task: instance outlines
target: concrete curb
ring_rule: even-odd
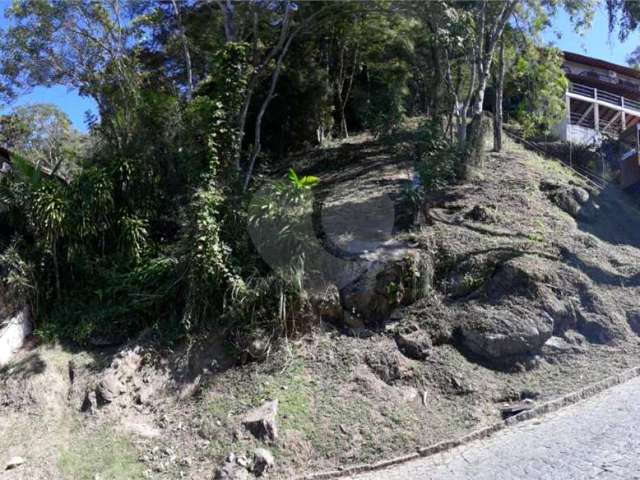
[[[440,442],[430,446],[419,448],[413,453],[372,464],[364,464],[345,467],[338,470],[307,474],[294,479],[296,480],[319,480],[340,478],[380,470],[417,459],[431,456],[472,442],[477,440],[486,438],[507,427],[560,410],[562,408],[592,397],[614,386],[619,385],[636,377],[640,376],[640,365],[624,371],[587,386],[581,389],[540,405],[528,411],[522,412],[506,419],[476,430],[457,439]]]

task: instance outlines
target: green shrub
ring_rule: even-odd
[[[433,122],[426,122],[420,130],[418,136],[415,147],[415,159],[416,169],[420,179],[422,187],[426,192],[436,190],[452,183],[456,180],[456,166],[459,161],[460,153],[456,146],[450,142],[448,140],[437,123]]]

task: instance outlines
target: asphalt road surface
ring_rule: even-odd
[[[508,480],[520,479],[533,480],[581,480],[594,479],[603,480],[616,479],[625,480],[640,479],[640,377],[605,391],[592,398],[549,415],[500,431],[489,439],[477,441],[450,451],[385,470],[349,477],[353,480]]]

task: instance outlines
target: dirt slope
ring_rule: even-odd
[[[550,399],[637,363],[639,349],[636,331],[640,333],[640,228],[640,216],[620,192],[595,190],[554,161],[543,159],[509,142],[504,154],[489,153],[468,184],[449,188],[428,200],[430,223],[401,233],[388,218],[389,203],[373,199],[388,194],[394,211],[411,171],[393,155],[393,146],[362,137],[361,142],[338,148],[306,167],[322,179],[325,225],[337,250],[349,257],[392,238],[430,257],[431,281],[427,297],[394,311],[385,322],[365,323],[354,337],[347,325],[319,322],[315,331],[295,341],[285,343],[264,362],[238,366],[230,365],[218,340],[203,341],[195,351],[159,351],[150,342],[113,352],[74,353],[58,347],[40,347],[24,353],[0,375],[0,466],[12,456],[23,456],[28,462],[1,478],[136,479],[211,479],[215,468],[230,452],[250,456],[256,447],[265,446],[275,454],[276,466],[268,478],[290,479],[296,474],[385,458],[458,435],[496,420],[504,402],[521,398]],[[241,416],[267,399],[279,399],[279,438],[271,444],[258,441],[240,427]],[[367,202],[374,208],[356,209]],[[360,213],[348,215],[350,206]]]

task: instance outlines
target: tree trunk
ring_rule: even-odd
[[[256,161],[261,151],[261,136],[262,120],[267,108],[274,96],[275,89],[278,81],[284,59],[294,37],[297,32],[293,32],[284,45],[280,53],[274,70],[272,74],[270,88],[265,99],[262,104],[256,119],[255,128],[255,141],[249,161],[249,164],[245,176],[243,187],[243,192],[247,191],[254,169]]]
[[[340,109],[340,134],[341,138],[349,138],[347,123],[344,109],[341,104]]]
[[[500,43],[498,63],[498,68],[495,95],[494,122],[494,151],[498,152],[502,152],[502,139],[503,117],[503,96],[505,71],[504,54],[504,38],[502,38]]]
[[[179,29],[185,62],[185,66],[187,74],[188,99],[192,98],[194,85],[193,82],[193,72],[191,58],[186,33],[179,8],[176,0],[171,0]]]

